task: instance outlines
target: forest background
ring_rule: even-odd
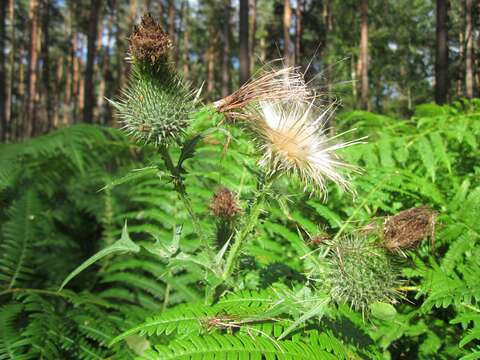
[[[480,38],[479,33],[480,1],[472,0],[252,0],[167,0],[2,0],[0,7],[0,135],[0,140],[11,141],[44,133],[52,129],[80,122],[112,125],[114,121],[111,107],[105,99],[116,97],[126,80],[129,66],[125,61],[128,37],[134,24],[144,12],[148,11],[161,22],[172,38],[175,46],[175,62],[185,78],[197,88],[203,84],[204,97],[211,100],[227,94],[269,61],[283,57],[288,65],[297,65],[307,69],[307,79],[314,79],[316,86],[343,100],[344,109],[361,108],[405,118],[413,114],[415,105],[435,100],[440,104],[458,99],[478,96],[480,85]]]

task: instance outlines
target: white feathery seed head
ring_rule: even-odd
[[[364,138],[345,142],[336,142],[342,134],[328,138],[326,125],[328,120],[334,114],[336,103],[317,107],[314,99],[308,102],[291,100],[283,101],[261,101],[248,110],[251,119],[250,123],[259,137],[259,149],[262,157],[258,163],[271,175],[285,173],[297,175],[306,187],[310,186],[325,198],[327,194],[326,189],[326,180],[331,180],[344,190],[352,191],[348,177],[342,174],[342,169],[356,170],[355,167],[342,161],[337,154],[338,150],[363,142]]]

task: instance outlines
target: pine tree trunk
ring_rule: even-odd
[[[459,33],[459,38],[458,40],[460,45],[459,48],[459,61],[464,64],[465,58],[465,53],[464,49],[465,35],[464,31],[465,29],[460,28]],[[457,90],[456,88],[457,97],[462,97],[463,95],[463,78],[464,80],[463,68],[458,75],[457,78]]]
[[[284,61],[286,66],[290,66],[292,62],[291,62],[290,39],[291,14],[291,7],[290,0],[284,0],[283,26],[283,36],[284,44],[283,53]]]
[[[187,81],[190,78],[189,49],[190,51],[189,33],[189,4],[188,0],[184,0],[182,4],[183,8],[182,14],[183,20],[183,50],[182,55],[183,71],[184,77]]]
[[[301,63],[301,56],[302,34],[302,5],[303,1],[301,0],[297,0],[296,13],[296,20],[295,53],[295,63],[298,65],[302,64]]]
[[[435,101],[439,104],[443,104],[447,101],[448,85],[448,45],[447,22],[447,12],[448,0],[436,0],[436,51],[435,74]]]
[[[466,0],[465,12],[466,25],[465,34],[466,38],[465,61],[465,68],[466,72],[465,81],[466,93],[466,97],[470,99],[473,98],[474,85],[473,66],[473,25],[472,16],[473,4],[473,0]]]
[[[61,99],[62,92],[60,91],[61,87],[61,83],[63,76],[64,70],[63,66],[64,58],[60,56],[57,60],[56,71],[53,89],[57,89],[54,94],[56,106],[53,107],[53,114],[52,125],[53,129],[58,129],[60,124],[59,113],[59,109],[62,102],[62,97]]]
[[[250,31],[250,44],[249,42],[250,49],[249,53],[250,61],[250,73],[254,73],[255,69],[255,52],[257,24],[257,0],[250,0],[250,6],[251,10],[250,23],[251,26]]]
[[[42,54],[41,53],[42,61],[42,75],[43,87],[42,96],[44,97],[46,108],[46,118],[44,121],[44,131],[48,131],[52,128],[53,112],[53,100],[52,96],[50,92],[50,62],[49,51],[50,41],[49,37],[50,15],[50,0],[44,0],[44,6],[42,20],[43,35]]]
[[[105,104],[106,82],[109,75],[110,61],[111,37],[113,26],[114,17],[115,1],[111,1],[111,12],[108,17],[107,32],[105,37],[106,47],[105,47],[102,59],[102,75],[100,80],[97,100],[98,118],[101,123],[106,123],[107,121],[105,114],[104,108]]]
[[[40,41],[40,29],[38,25],[39,0],[30,0],[29,5],[29,9],[30,37],[29,50],[28,65],[27,86],[26,117],[24,126],[25,126],[22,136],[26,137],[30,137],[34,135],[36,127],[36,107],[35,103],[37,96],[37,74],[39,39]]]
[[[174,58],[175,59],[176,59],[177,53],[177,48],[176,44],[177,44],[175,28],[176,13],[175,0],[170,0],[169,2],[168,15],[168,33],[171,39],[173,47],[173,51],[172,51]]]
[[[215,57],[216,39],[215,30],[212,23],[208,26],[210,27],[209,34],[209,42],[207,50],[206,58],[207,66],[207,92],[209,96],[214,92],[215,86]]]
[[[230,92],[230,22],[231,4],[230,0],[224,0],[224,15],[223,38],[223,53],[222,76],[222,95],[223,97],[227,96]]]
[[[122,27],[117,27],[115,42],[116,40],[116,51],[118,71],[119,77],[118,75],[116,87],[118,89],[122,89],[127,78],[130,68],[129,64],[124,61],[125,55],[127,51],[127,39],[130,34],[130,29],[127,34],[123,34]],[[138,8],[138,4],[137,0],[131,0],[130,2],[129,13],[127,23],[130,25],[126,28],[131,29],[133,26],[135,21]],[[119,11],[117,14],[116,23],[123,21],[125,21],[123,14]]]
[[[74,31],[72,41],[72,84],[73,88],[72,91],[73,105],[71,117],[70,116],[68,124],[74,123],[78,121],[78,116],[81,108],[79,102],[80,104],[80,97],[84,95],[80,93],[80,60],[76,55],[78,51],[79,45],[78,38],[78,34]]]
[[[480,32],[478,33],[477,34],[477,42],[476,51],[477,53],[475,57],[476,59],[477,82],[477,96],[480,96]],[[477,0],[477,14],[479,14],[480,14],[480,4],[480,0]],[[480,18],[480,15],[478,15],[477,19],[477,27],[480,27],[480,19],[478,19],[479,16]]]
[[[361,98],[361,108],[368,110],[369,108],[369,91],[368,68],[369,67],[368,60],[368,0],[362,0],[360,5],[361,19],[361,33],[359,57],[361,86],[360,88]]]
[[[15,74],[15,35],[14,12],[14,4],[13,0],[8,0],[7,13],[7,17],[9,26],[10,34],[10,43],[8,59],[8,65],[6,73],[5,90],[5,116],[7,125],[5,130],[6,132],[6,140],[8,141],[13,138],[12,119],[12,95],[14,86]]]
[[[6,140],[7,129],[6,106],[6,99],[5,88],[4,84],[6,84],[6,60],[4,51],[6,42],[6,24],[7,4],[5,0],[0,3],[0,85],[0,142]]]
[[[331,46],[330,42],[330,38],[329,34],[332,30],[332,21],[331,0],[325,0],[323,3],[322,15],[324,26],[324,42],[322,48],[322,52],[329,55]],[[332,81],[331,70],[329,62],[327,57],[325,55],[324,60],[325,65],[323,70],[328,94],[331,94],[332,90]],[[357,96],[356,93],[356,76],[353,55],[352,58],[352,74],[351,72],[352,77],[353,91],[355,100]]]
[[[93,123],[95,118],[93,118],[95,103],[95,85],[94,80],[95,70],[96,46],[98,31],[98,26],[99,18],[98,14],[103,5],[103,1],[95,0],[91,0],[87,39],[87,58],[84,85],[84,104],[83,121],[87,123]]]
[[[249,7],[248,0],[240,0],[239,19],[239,42],[240,52],[239,56],[240,62],[240,85],[248,81],[250,77],[250,67],[249,44]]]

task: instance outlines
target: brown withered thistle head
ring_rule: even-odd
[[[286,67],[278,70],[270,69],[265,69],[261,71],[257,77],[251,79],[231,94],[215,102],[214,107],[219,111],[234,119],[249,119],[242,110],[252,102],[267,101],[278,101],[295,100],[301,102],[305,102],[315,97],[315,94],[308,88],[304,79],[304,75],[300,72],[298,67]]]
[[[238,205],[234,195],[229,189],[225,187],[220,187],[216,192],[213,197],[212,202],[210,208],[213,214],[218,218],[224,220],[230,220],[234,218],[240,211],[240,207]]]
[[[388,251],[397,252],[401,252],[406,249],[411,249],[415,247],[424,239],[428,236],[430,236],[432,240],[432,245],[434,245],[434,237],[436,214],[435,212],[426,206],[422,206],[405,210],[391,217],[387,217],[385,220],[383,230],[383,244]]]
[[[172,42],[168,34],[163,30],[161,26],[151,15],[147,13],[142,18],[140,24],[135,26],[132,34],[129,38],[129,50],[134,59],[139,61],[148,63],[154,65],[160,60],[164,60],[168,58],[169,51],[172,47]]]

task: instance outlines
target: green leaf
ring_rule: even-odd
[[[122,233],[121,238],[111,245],[103,249],[85,261],[79,266],[70,273],[63,282],[58,290],[60,291],[76,276],[88,267],[103,258],[114,253],[118,253],[139,252],[140,247],[131,240],[129,236],[127,228],[127,224],[125,223]]]

